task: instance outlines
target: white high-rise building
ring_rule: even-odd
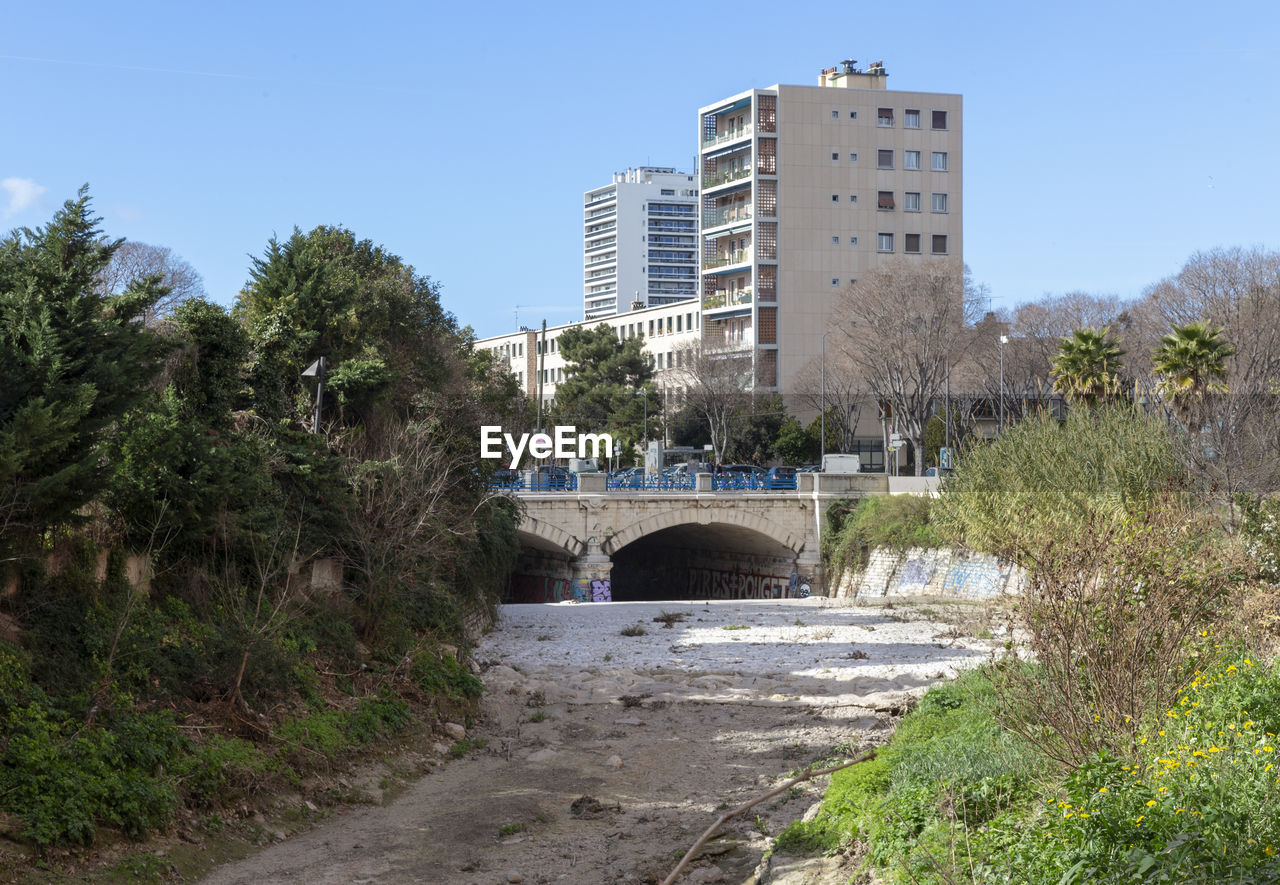
[[[627,313],[632,310],[665,305],[696,298],[698,289],[698,186],[694,175],[663,167],[641,167],[614,174],[612,183],[584,193],[584,318],[591,320]]]

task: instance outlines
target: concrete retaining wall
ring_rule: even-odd
[[[871,553],[867,567],[861,571],[840,576],[833,595],[843,598],[926,595],[972,599],[987,599],[1020,593],[1025,577],[1021,569],[1013,563],[988,555],[946,548],[938,549],[913,548],[905,552],[876,547]]]

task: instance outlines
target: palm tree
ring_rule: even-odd
[[[1121,357],[1125,352],[1114,339],[1108,338],[1108,327],[1101,330],[1090,328],[1074,330],[1070,336],[1061,339],[1058,352],[1052,360],[1052,371],[1054,375],[1054,391],[1090,403],[1114,396],[1120,389]]]
[[[1190,425],[1198,410],[1212,394],[1226,392],[1226,359],[1235,353],[1234,348],[1221,337],[1222,328],[1213,328],[1206,321],[1179,326],[1171,326],[1171,332],[1163,337],[1159,346],[1152,355],[1154,373],[1161,379],[1156,390],[1170,399],[1175,410],[1186,424]]]

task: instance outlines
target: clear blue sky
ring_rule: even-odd
[[[521,324],[581,317],[581,194],[626,167],[644,164],[692,167],[698,107],[747,88],[783,83],[814,84],[819,70],[847,57],[885,61],[891,88],[963,93],[965,104],[965,257],[977,280],[989,284],[996,307],[1075,289],[1128,297],[1179,268],[1195,250],[1234,245],[1280,248],[1280,14],[1272,3],[957,3],[813,4],[391,3],[225,4],[125,3],[8,3],[0,33],[0,74],[6,86],[0,125],[0,230],[42,223],[86,181],[109,234],[170,247],[201,272],[211,298],[230,305],[271,235],[333,223],[386,246],[442,285],[444,305],[483,336],[512,330],[518,304]]]

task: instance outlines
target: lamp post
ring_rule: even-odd
[[[647,408],[647,389],[636,390],[635,395],[639,395],[644,397],[644,440],[643,445],[644,461],[646,473],[648,472],[648,461],[647,457],[648,439]]]
[[[821,342],[820,381],[820,471],[825,460],[825,342],[829,329],[823,331]]]
[[[319,433],[322,408],[325,372],[327,365],[326,358],[322,356],[301,373],[304,378],[313,377],[317,379],[317,385],[315,407],[313,422],[313,433]]]
[[[998,436],[1003,433],[1005,418],[1004,398],[1005,392],[1003,361],[1003,349],[1008,340],[1007,335],[1001,335],[999,340],[1000,368],[1000,392],[999,413]]]

